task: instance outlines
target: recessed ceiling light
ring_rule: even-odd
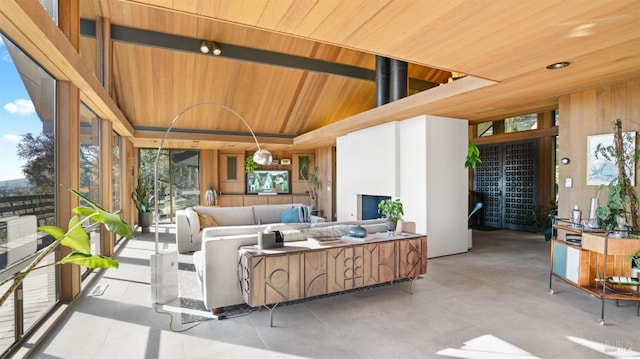
[[[546,67],[546,68],[551,70],[555,69],[559,69],[567,67],[571,63],[567,62],[558,62],[556,63],[551,64],[547,66]]]

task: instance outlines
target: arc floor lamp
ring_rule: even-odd
[[[204,106],[213,106],[222,108],[230,112],[238,118],[248,129],[256,143],[257,149],[253,156],[253,160],[258,164],[267,165],[272,163],[272,154],[267,150],[261,148],[256,136],[252,129],[243,117],[231,108],[223,104],[214,102],[203,102],[188,106],[174,117],[169,126],[164,134],[157,150],[154,168],[154,215],[155,237],[155,250],[151,257],[151,279],[152,301],[157,304],[163,304],[175,299],[178,297],[178,267],[177,269],[178,256],[177,251],[160,252],[159,245],[158,176],[158,167],[160,155],[165,141],[177,121],[181,119],[184,114],[197,107]]]

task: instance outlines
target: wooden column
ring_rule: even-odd
[[[78,88],[72,83],[58,80],[57,85],[57,109],[56,132],[55,138],[57,155],[57,183],[66,185],[75,189],[79,188],[79,181],[80,137],[79,133],[80,123],[80,94]],[[59,1],[59,27],[67,37],[74,48],[78,51],[80,38],[79,25],[79,0]],[[61,292],[60,297],[62,301],[71,301],[80,291],[80,266],[66,264],[61,266],[60,271]],[[56,223],[65,229],[72,215],[71,209],[79,205],[79,199],[67,190],[58,188],[56,198]],[[71,252],[69,248],[60,246],[60,255],[64,256]]]
[[[113,212],[113,152],[113,131],[111,121],[101,120],[100,142],[101,160],[100,162],[101,170],[101,206],[109,212]],[[106,229],[105,226],[101,226],[101,250],[103,255],[112,256],[114,252],[115,235]]]
[[[555,136],[548,136],[538,138],[538,187],[537,198],[538,208],[537,215],[540,222],[544,225],[550,210],[553,208],[552,203],[555,199],[555,166],[556,162],[555,153]],[[554,113],[550,111],[538,114],[538,129],[552,128],[554,124]]]

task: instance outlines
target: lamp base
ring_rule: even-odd
[[[173,251],[171,252],[161,252],[152,254],[150,258],[151,272],[151,297],[153,303],[164,304],[169,302],[178,298],[178,251]]]

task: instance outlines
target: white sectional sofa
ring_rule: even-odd
[[[212,231],[222,231],[225,235],[234,234],[254,234],[265,229],[267,224],[281,223],[282,212],[294,208],[310,210],[305,204],[291,204],[258,205],[242,207],[220,207],[198,206],[188,208],[176,212],[176,235],[177,249],[179,253],[186,253],[200,250],[204,229],[213,228]],[[201,221],[202,215],[208,215],[215,221],[216,227],[202,228]],[[308,223],[325,221],[322,217],[308,215]],[[225,228],[231,226],[236,228]],[[214,233],[209,236],[216,236]]]

